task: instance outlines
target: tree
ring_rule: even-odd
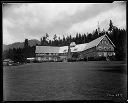
[[[25,39],[24,46],[24,48],[27,48],[28,46],[28,39]]]
[[[57,40],[57,36],[56,33],[53,37],[54,42],[53,43],[54,46],[58,46]]]
[[[84,42],[82,43],[87,43],[87,38],[85,33],[83,37],[84,37]]]
[[[57,37],[56,33],[53,37],[54,41],[58,40],[57,39]]]
[[[79,53],[75,52],[74,52],[72,56],[74,58],[78,58],[79,57]]]
[[[98,38],[98,30],[96,29],[93,35],[93,39],[92,37],[93,40],[97,38]]]
[[[42,45],[45,46],[47,45],[46,37],[44,35]]]
[[[47,32],[45,36],[46,37],[46,41],[47,41],[49,36]]]
[[[82,42],[82,37],[80,33],[79,32],[78,39],[79,40],[78,44],[81,44]]]
[[[77,32],[75,39],[75,43],[78,44],[79,44],[79,34]]]
[[[92,34],[90,32],[87,36],[87,40],[88,42],[92,41]]]
[[[113,28],[113,25],[112,20],[110,20],[109,27],[108,31],[112,32]]]
[[[40,41],[40,45],[43,45],[43,41],[41,37]]]

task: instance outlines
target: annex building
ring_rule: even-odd
[[[45,61],[67,61],[69,59],[74,59],[78,60],[85,59],[89,60],[87,59],[91,58],[96,59],[101,57],[105,57],[106,59],[106,60],[115,55],[115,54],[114,50],[115,46],[108,36],[106,34],[88,43],[80,44],[76,45],[75,42],[73,42],[69,45],[71,46],[53,47],[55,46],[36,46],[36,50],[35,51],[36,55],[35,59],[40,62]],[[75,53],[75,57],[74,55]]]

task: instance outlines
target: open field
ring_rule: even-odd
[[[32,101],[53,100],[125,100],[127,96],[127,92],[126,94],[127,89],[126,82],[127,82],[126,65],[125,63],[117,61],[118,62],[108,62],[104,61],[96,62],[91,61],[89,62],[59,62],[33,63],[16,66],[7,66],[3,67],[3,82],[4,100],[15,101]]]

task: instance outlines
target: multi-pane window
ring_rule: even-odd
[[[110,53],[108,53],[109,56],[113,56],[112,55],[111,51]]]
[[[100,52],[97,54],[100,56],[102,56],[102,53]]]
[[[97,48],[100,50],[102,50],[102,47],[100,46]]]
[[[109,47],[109,50],[111,50],[111,47]]]
[[[113,47],[109,47],[109,50],[113,51]]]
[[[105,52],[107,49],[107,47],[104,47]]]

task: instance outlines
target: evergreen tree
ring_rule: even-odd
[[[111,33],[113,29],[113,24],[111,19],[109,25],[109,29],[108,29]]]
[[[89,42],[93,41],[92,40],[92,34],[90,32],[87,36],[88,43]]]
[[[57,37],[56,33],[53,37],[54,41],[58,40],[57,39]]]
[[[97,38],[98,38],[98,30],[96,29],[94,33],[92,38],[93,40]]]
[[[75,43],[78,44],[79,44],[79,37],[78,33],[76,34]]]
[[[54,46],[58,45],[57,42],[57,37],[56,33],[53,37],[54,42],[53,43]]]
[[[24,48],[27,48],[29,44],[28,43],[28,39],[25,39],[24,46]]]
[[[43,45],[43,41],[41,37],[40,41],[40,45]]]
[[[87,39],[86,34],[84,34],[84,42],[82,43],[87,43],[88,42]]]

